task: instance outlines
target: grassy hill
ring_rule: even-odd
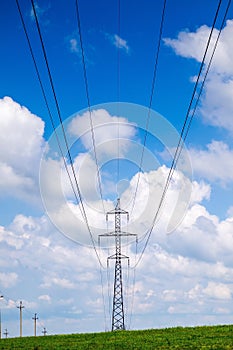
[[[86,334],[57,335],[51,336],[29,337],[5,339],[0,340],[0,349],[9,350],[17,349],[28,350],[53,350],[62,349],[71,350],[75,349],[86,350],[153,350],[177,349],[188,350],[205,350],[209,349],[218,350],[233,350],[233,326],[206,326],[204,327],[194,327],[184,328],[180,327],[154,330],[126,331]]]

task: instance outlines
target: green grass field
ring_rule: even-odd
[[[212,349],[216,350],[229,349],[233,349],[233,326],[207,326],[203,327],[194,327],[184,328],[180,327],[164,329],[152,330],[128,331],[110,332],[103,333],[62,335],[49,336],[2,339],[0,342],[0,349],[11,350],[15,349],[32,350],[52,350],[63,349],[70,350],[74,349],[87,350],[137,350],[143,349],[148,350],[172,349],[203,350]]]

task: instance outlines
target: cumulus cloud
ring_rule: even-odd
[[[211,28],[205,25],[203,25],[196,30],[196,32],[190,32],[187,30],[179,32],[177,39],[165,38],[164,40],[165,44],[173,49],[177,55],[188,58],[192,58],[196,60],[201,62],[205,51],[205,49],[210,32]],[[212,45],[211,47],[213,50],[213,46],[219,32],[215,29],[213,33]]]
[[[210,74],[208,79],[205,85],[205,92],[202,98],[202,105],[200,111],[204,119],[205,123],[218,127],[226,129],[228,131],[232,132],[233,130],[232,114],[233,108],[233,85],[232,74],[228,75],[222,74],[220,73],[213,74],[215,73]]]
[[[38,189],[38,185],[39,163],[44,145],[43,132],[44,134],[44,123],[40,118],[33,114],[25,107],[21,106],[9,97],[6,97],[0,100],[0,129],[1,127],[0,144],[1,149],[0,162],[1,175],[0,186],[2,195],[9,195],[30,200],[29,197],[29,192],[32,199]]]
[[[90,153],[80,153],[74,160],[73,165],[75,172],[77,175],[78,182],[83,198],[85,198],[85,201],[91,201],[98,200],[100,196],[98,187],[97,178],[97,172],[95,160],[92,158]],[[73,190],[68,177],[67,172],[63,167],[61,177],[62,175],[62,185],[65,195],[69,198],[73,198],[74,196]],[[72,170],[69,164],[68,169],[69,173],[72,174]],[[89,179],[87,182],[87,178]]]
[[[193,148],[189,150],[192,161],[192,164],[196,174],[210,181],[217,181],[223,184],[231,183],[233,179],[232,170],[231,172],[232,167],[233,157],[233,151],[227,144],[222,141],[217,141],[213,140],[211,143],[206,146],[206,149],[195,149]],[[208,164],[208,166],[205,165]]]
[[[178,35],[177,39],[173,39],[169,38],[164,39],[165,44],[171,47],[175,50],[176,54],[188,58],[192,58],[200,62],[201,62],[203,57],[208,38],[209,37],[211,28],[205,25],[197,28],[196,32],[185,31],[181,31]],[[231,63],[233,56],[232,52],[233,46],[231,38],[233,33],[233,20],[228,20],[225,27],[223,28],[213,62],[213,68],[217,73],[228,74],[232,74],[233,72],[232,64]],[[208,62],[216,40],[219,32],[217,29],[214,29],[211,40],[210,47],[206,60]]]
[[[56,304],[61,306],[61,300],[66,309],[68,304],[64,298],[64,289],[66,293],[67,300],[72,300],[69,296],[73,290],[80,290],[78,302],[83,309],[87,295],[86,290],[93,284],[93,295],[99,294],[95,289],[98,273],[95,255],[92,249],[79,247],[62,236],[52,227],[46,217],[36,218],[28,217],[21,215],[16,217],[14,221],[7,230],[5,227],[4,236],[1,242],[0,252],[5,256],[4,261],[0,259],[0,268],[4,268],[5,272],[0,274],[1,291],[8,301],[7,295],[10,293],[11,297],[15,300],[14,304],[16,306],[19,295],[21,295],[22,300],[29,300],[24,304],[27,309],[34,311],[38,309],[38,305],[40,305],[40,309],[50,313]],[[20,240],[21,246],[11,242],[12,234]],[[71,312],[76,303],[69,301],[70,306],[67,311],[67,318]],[[92,293],[91,291],[87,298],[90,298]],[[49,289],[49,293],[44,293]],[[10,244],[3,244],[10,242]]]
[[[222,283],[210,282],[209,281],[207,287],[203,289],[203,292],[208,296],[212,298],[219,299],[223,299],[230,300],[231,298],[231,292],[230,288]]]
[[[130,140],[135,136],[136,131],[133,125],[128,122],[126,118],[122,117],[114,116],[110,115],[108,111],[104,109],[100,109],[91,111],[91,119],[90,120],[90,115],[89,111],[88,111],[81,115],[78,115],[74,118],[73,118],[68,127],[68,132],[77,137],[80,138],[86,150],[91,150],[93,147],[92,133],[91,131],[93,126],[94,134],[94,138],[98,153],[103,153],[118,156],[117,150],[116,143],[119,136],[120,142],[120,156],[124,155],[127,148],[128,142]],[[92,126],[91,124],[91,120],[92,119]],[[98,148],[100,146],[100,151]]]
[[[142,173],[138,185],[137,198],[133,206],[133,200],[137,184],[139,174],[137,172],[128,183],[128,186],[122,194],[121,199],[121,206],[130,211],[131,217],[128,229],[133,232],[138,231],[142,235],[149,229],[154,219],[157,210],[159,206],[161,196],[163,192],[169,169],[163,166],[156,170],[148,172]],[[42,191],[44,201],[49,217],[59,229],[70,238],[85,244],[90,244],[90,234],[88,233],[87,226],[82,214],[83,206],[74,199],[65,197],[61,184],[57,189],[58,195],[54,201],[53,195],[49,189],[45,185]],[[97,186],[95,181],[90,185],[86,178],[92,179],[96,166],[89,156],[86,164],[88,166],[81,175],[77,172],[81,191],[83,198],[83,204],[88,218],[91,218],[89,225],[97,243],[99,234],[104,232],[107,228],[105,220],[105,212],[114,208],[114,203],[109,199],[100,200],[94,184]],[[163,213],[164,218],[169,224],[169,232],[175,229],[182,219],[190,203],[191,199],[192,184],[190,180],[180,173],[176,171],[171,182],[164,206]],[[201,187],[194,183],[196,200],[206,197],[208,193],[208,189],[202,183]],[[58,170],[52,176],[55,184],[62,180]],[[46,184],[48,177],[45,169],[43,174],[43,178]],[[66,178],[65,188],[70,186]],[[93,192],[89,193],[93,188]]]
[[[15,247],[13,248],[18,249],[22,248],[23,244],[23,242],[20,238],[20,237],[15,234],[15,233],[5,229],[2,225],[0,228],[0,242],[3,242],[10,246]]]
[[[135,327],[140,326],[140,317],[146,318],[146,327],[155,326],[155,313],[157,325],[162,326],[161,315],[174,325],[177,321],[176,315],[185,312],[195,315],[193,323],[198,323],[202,316],[211,311],[217,323],[220,311],[231,307],[233,268],[232,262],[233,246],[233,221],[229,211],[228,219],[222,220],[209,213],[201,202],[211,197],[211,187],[203,181],[191,181],[180,172],[175,170],[160,217],[153,230],[150,242],[140,263],[137,268],[137,280],[134,288],[130,287],[125,291],[128,310],[131,306],[131,301],[134,296]],[[18,300],[18,294],[22,295],[22,300],[29,300],[27,306],[30,310],[40,305],[41,310],[48,313],[59,306],[60,315],[72,323],[72,317],[78,314],[82,322],[80,330],[96,330],[97,318],[99,330],[103,329],[98,318],[104,317],[103,312],[102,294],[104,294],[106,307],[108,298],[108,286],[113,284],[108,279],[109,270],[102,270],[104,285],[102,290],[98,262],[94,250],[84,245],[75,244],[58,233],[45,216],[36,218],[18,214],[10,225],[0,228],[0,267],[5,269],[4,275],[0,275],[0,281],[12,298]],[[138,260],[145,238],[142,234],[150,226],[157,208],[169,169],[165,165],[153,170],[142,172],[139,184],[137,200],[133,211],[132,220],[127,227],[125,221],[123,227],[133,233],[139,233],[141,241],[135,254],[135,247],[123,246],[124,253],[131,256],[131,266]],[[60,206],[56,191],[64,171],[60,159],[47,159],[46,177],[54,180],[46,183],[46,190],[52,202],[52,207],[58,221],[68,234],[71,232],[76,241],[86,244],[88,232],[85,226],[79,225],[79,221],[71,220],[66,210],[70,211],[76,219],[81,216],[77,204],[72,201],[70,188],[67,179],[63,179],[63,187],[58,195],[68,196],[67,207]],[[119,130],[121,137],[131,139],[135,136],[135,128],[123,118],[113,117],[105,111],[95,111],[93,120],[95,124],[97,144],[104,142],[107,133],[109,140],[117,138],[116,124],[120,119],[123,125]],[[98,199],[91,196],[92,188],[88,190],[88,184],[84,181],[87,202],[85,208],[89,219],[97,241],[98,228],[105,229],[105,217]],[[89,115],[76,116],[68,131],[76,137],[80,137],[85,148],[88,152],[92,146],[84,131],[90,134]],[[91,153],[78,153],[74,163],[77,174],[83,166],[87,168],[83,174],[94,174],[95,164]],[[128,186],[122,194],[121,200],[123,210],[130,208],[137,181],[137,173],[128,181]],[[33,116],[27,111],[39,130],[31,150],[39,148],[38,158],[43,144],[43,125],[38,117]],[[182,222],[170,236],[166,234],[166,228],[173,212],[182,219],[181,213],[186,214]],[[106,249],[98,250],[103,266],[106,266],[106,257],[111,254],[111,246]],[[213,143],[209,150],[213,153],[224,148],[223,144]],[[115,204],[112,200],[104,201],[107,210],[113,209]],[[105,147],[100,154],[107,153],[111,156],[115,154],[113,149]],[[129,270],[129,285],[134,281],[133,272]],[[33,179],[33,175],[21,169],[21,173]],[[93,315],[93,305],[95,305],[95,317],[88,319],[88,315]],[[114,220],[109,220],[109,230],[114,226]],[[124,265],[124,276],[127,276],[127,267]],[[14,160],[12,155],[12,168],[16,167]],[[107,125],[107,129],[101,130],[101,125]],[[31,134],[35,132],[35,127],[31,127]],[[189,190],[191,197],[184,196]],[[225,148],[226,155],[232,151]],[[110,271],[113,280],[113,267]],[[32,157],[29,152],[28,163]],[[216,301],[221,303],[217,309]],[[79,299],[75,298],[78,290]],[[11,276],[12,284],[8,284]],[[177,207],[177,202],[183,205]],[[127,144],[122,153],[128,148]],[[187,319],[184,323],[189,324]]]
[[[60,278],[56,277],[46,276],[45,279],[44,283],[40,286],[44,288],[49,288],[53,285],[55,285],[55,286],[67,289],[71,289],[75,288],[74,282],[73,284],[70,280],[69,280],[65,278]]]
[[[168,202],[164,207],[164,213],[155,227],[149,244],[141,261],[136,270],[136,285],[132,288],[132,283],[134,279],[132,269],[127,272],[126,263],[123,267],[123,277],[129,275],[129,288],[125,290],[125,300],[128,310],[130,310],[132,297],[134,298],[134,325],[140,327],[140,319],[146,317],[146,326],[152,327],[155,321],[154,314],[158,315],[156,319],[156,324],[163,325],[159,319],[160,314],[167,316],[163,319],[176,324],[177,320],[176,315],[187,311],[195,316],[192,324],[201,322],[199,317],[211,311],[217,322],[220,310],[216,308],[216,302],[221,301],[220,309],[228,309],[232,293],[231,283],[233,276],[233,267],[232,263],[233,245],[232,238],[233,222],[230,217],[222,221],[212,215],[202,206],[201,201],[210,195],[208,186],[203,183],[195,183],[195,197],[189,204],[187,215],[181,224],[172,235],[165,235],[167,216],[171,210],[168,203],[174,203],[179,189],[175,178],[170,189]],[[4,273],[23,274],[23,280],[16,278],[17,293],[21,292],[23,296],[28,293],[24,286],[30,284],[32,290],[34,280],[37,286],[30,295],[31,303],[40,303],[40,308],[47,312],[57,306],[63,299],[65,308],[60,311],[70,320],[77,312],[83,320],[83,331],[85,315],[93,311],[93,306],[96,302],[95,317],[103,317],[103,307],[102,292],[105,297],[105,307],[108,307],[109,282],[107,275],[111,274],[111,282],[113,278],[113,268],[107,271],[102,270],[104,286],[102,291],[98,263],[94,250],[85,246],[76,245],[59,234],[49,223],[47,217],[35,218],[19,215],[8,228],[3,229],[4,234],[1,243],[5,242],[4,251],[9,271]],[[161,182],[162,175],[167,175],[167,168],[162,168],[157,171],[146,174],[148,183]],[[131,267],[139,259],[143,241],[138,246],[139,250],[137,254],[127,246],[123,246],[123,252],[131,257]],[[111,254],[111,247],[106,251],[99,252],[102,263],[106,267],[106,257]],[[87,215],[92,221],[99,220],[100,214],[87,211]],[[154,207],[143,215],[145,225],[149,217],[153,212]],[[134,227],[133,233],[141,232],[141,222],[137,222]],[[142,186],[139,190],[139,195],[145,192],[142,177]],[[78,300],[72,296],[78,292]],[[93,321],[93,329],[96,329],[96,322]],[[68,301],[64,301],[64,290]],[[152,194],[155,201],[156,190]],[[79,231],[77,224],[74,230]],[[61,216],[64,220],[64,211]],[[0,267],[3,263],[0,258]],[[188,320],[183,323],[190,324]],[[90,322],[88,330],[92,327]]]
[[[0,276],[0,284],[1,284],[3,288],[7,288],[12,287],[16,285],[18,280],[18,276],[17,274],[13,272],[9,273],[2,273],[1,271]]]
[[[202,104],[200,111],[206,123],[216,126],[224,128],[231,131],[233,130],[232,114],[233,106],[233,83],[232,78],[233,70],[232,66],[233,52],[233,45],[231,40],[233,33],[233,20],[228,20],[222,31],[212,64],[210,73],[206,82],[204,94],[202,98]],[[177,39],[165,38],[165,44],[171,47],[176,53],[176,54],[186,58],[192,58],[201,63],[210,31],[210,28],[205,25],[203,25],[194,32],[184,31],[180,32]],[[205,62],[208,63],[216,39],[219,32],[216,28],[213,33],[213,35],[209,51]]]

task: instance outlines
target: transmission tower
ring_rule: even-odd
[[[115,237],[115,254],[108,257],[108,262],[110,258],[115,260],[115,271],[114,284],[113,297],[112,320],[112,331],[119,330],[125,330],[124,304],[123,299],[123,291],[122,268],[122,259],[127,259],[129,265],[129,257],[121,253],[121,249],[122,237],[133,236],[137,237],[137,235],[121,231],[121,215],[127,215],[127,222],[129,219],[129,214],[127,211],[120,209],[120,199],[117,199],[117,203],[115,209],[106,213],[106,219],[108,222],[108,216],[112,214],[115,216],[115,231],[108,233],[99,235],[99,237]]]

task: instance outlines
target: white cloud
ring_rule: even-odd
[[[215,74],[210,74],[209,78],[206,82],[205,87],[205,93],[202,98],[202,105],[200,110],[205,122],[206,123],[215,126],[219,127],[224,128],[228,131],[233,132],[232,110],[233,112],[233,85],[232,72],[228,75],[219,73],[218,72]]]
[[[0,100],[0,129],[1,127],[0,144],[1,151],[0,160],[1,177],[0,184],[1,194],[14,196],[30,200],[29,197],[33,200],[36,192],[38,191],[38,183],[39,163],[44,145],[43,132],[44,134],[44,122],[38,117],[34,115],[26,108],[13,101],[10,97],[6,97]]]
[[[49,295],[45,294],[44,295],[40,295],[38,298],[38,300],[45,301],[49,303],[51,302],[51,297]]]
[[[93,149],[93,146],[91,121],[92,118],[92,124],[94,131],[94,135],[95,145],[97,149],[97,155],[105,154],[118,155],[117,150],[116,144],[119,136],[120,140],[120,156],[124,155],[128,145],[128,141],[132,139],[136,132],[134,126],[128,122],[126,118],[114,116],[111,116],[105,109],[100,109],[91,111],[91,120],[89,110],[82,115],[78,115],[74,118],[72,120],[68,127],[68,131],[70,134],[80,138],[87,151]]]
[[[69,41],[70,47],[70,51],[73,53],[80,54],[80,51],[77,39],[73,38],[72,37]]]
[[[126,53],[129,53],[129,47],[126,40],[123,39],[116,34],[113,37],[113,43],[116,47],[120,49],[124,49]]]
[[[13,272],[9,273],[0,272],[0,283],[3,288],[7,288],[14,287],[17,283],[18,279],[18,275],[17,274]]]
[[[222,31],[207,80],[205,84],[205,89],[204,94],[202,97],[202,104],[200,111],[206,123],[233,131],[232,110],[233,112],[233,82],[232,78],[233,72],[232,62],[233,58],[233,45],[232,41],[233,29],[233,20],[228,20]],[[184,31],[180,32],[177,39],[165,38],[165,44],[173,48],[176,54],[188,58],[192,58],[201,63],[205,48],[210,31],[209,27],[203,25],[194,32]],[[206,63],[208,62],[213,49],[214,43],[217,37],[219,31],[215,28],[207,56]]]
[[[62,278],[56,277],[47,276],[44,278],[44,282],[41,286],[44,288],[49,288],[53,285],[63,288],[67,289],[71,289],[75,288],[75,284],[66,278]]]
[[[8,230],[7,230],[2,226],[0,226],[0,242],[4,242],[6,243],[10,246],[15,247],[15,249],[19,249],[22,248],[23,244],[23,242],[21,238],[19,237],[14,233]]]
[[[50,8],[50,4],[48,1],[44,7],[39,6],[37,2],[34,2],[34,5],[37,17],[43,24],[44,25],[48,25],[50,23],[48,19],[45,20],[44,16],[46,13]],[[35,18],[33,8],[31,8],[30,15],[31,20],[33,20],[34,22]]]
[[[233,267],[232,262],[233,246],[232,239],[233,221],[229,218],[223,221],[212,215],[201,205],[200,201],[209,196],[209,189],[205,184],[196,182],[194,186],[195,192],[194,200],[190,202],[187,215],[182,224],[172,235],[165,235],[166,214],[172,210],[164,205],[165,216],[162,216],[152,235],[150,243],[141,261],[136,270],[136,283],[134,289],[134,317],[136,324],[140,318],[147,318],[146,324],[149,328],[155,324],[154,314],[158,315],[156,319],[157,325],[162,325],[160,317],[167,317],[172,324],[176,324],[176,315],[187,311],[195,315],[192,321],[200,324],[201,315],[209,314],[211,308],[214,315],[219,315],[220,309],[227,309],[231,300],[231,282],[233,278]],[[19,215],[9,227],[4,229],[5,241],[14,238],[13,242],[2,247],[11,271],[5,273],[20,273],[24,280],[16,279],[17,293],[21,294],[23,299],[30,299],[34,304],[39,303],[40,309],[50,314],[57,306],[63,305],[61,313],[68,318],[76,312],[83,321],[80,329],[84,329],[85,317],[96,307],[96,316],[88,324],[89,330],[93,321],[93,329],[96,329],[96,317],[104,318],[103,311],[102,291],[97,261],[94,250],[84,246],[76,245],[62,236],[52,228],[44,217],[36,219]],[[108,271],[102,271],[104,284],[103,291],[107,309],[108,291],[108,283],[107,274],[111,274],[110,285],[110,293],[112,293],[113,268]],[[167,174],[168,169],[162,168],[147,175],[147,182],[162,182],[161,176]],[[129,286],[126,299],[127,310],[130,310],[133,292],[132,287],[133,273],[130,269],[129,276]],[[168,203],[174,203],[179,190],[175,177],[170,190]],[[139,252],[136,257],[130,248],[123,247],[124,253],[131,256],[131,267],[138,260]],[[106,266],[106,256],[111,254],[111,249],[101,253],[102,264]],[[135,233],[140,232],[140,221],[135,226]],[[88,217],[97,220],[100,216],[97,212],[95,219],[88,211]],[[146,190],[143,185],[139,190],[139,195]],[[30,294],[25,285],[30,285]],[[20,238],[21,246],[17,241],[16,237]],[[124,264],[124,277],[127,271]],[[35,282],[38,288],[33,288]],[[154,191],[153,197],[157,197]],[[79,231],[78,225],[75,231]],[[153,248],[155,241],[157,246]],[[13,261],[19,262],[13,265]],[[149,218],[144,216],[145,221]],[[78,290],[78,301],[76,296]]]
[[[200,284],[196,284],[194,287],[189,290],[186,294],[189,299],[194,300],[198,300],[202,303],[201,299],[202,287]]]
[[[163,166],[156,170],[141,174],[137,196],[129,225],[129,230],[133,232],[138,231],[142,236],[148,228],[149,229],[151,225],[158,207],[161,195],[164,189],[166,179],[168,175],[169,169]],[[43,192],[48,214],[50,218],[62,232],[72,239],[85,244],[90,244],[90,236],[88,232],[86,224],[81,215],[82,206],[77,204],[75,200],[71,201],[65,198],[61,189],[60,201],[54,201],[53,194],[45,185]],[[94,239],[98,242],[98,234],[105,232],[107,229],[102,203],[97,194],[94,195],[96,190],[93,186],[96,182],[95,180],[91,186],[86,180],[92,178],[96,166],[89,156],[84,156],[89,159],[88,166],[81,175],[78,172],[78,178],[83,198],[85,210],[88,218],[90,218],[89,223]],[[164,221],[168,221],[170,226],[173,230],[177,224],[178,225],[189,205],[192,186],[191,182],[180,173],[176,171],[171,182],[168,193],[165,206],[168,210],[163,210]],[[132,204],[138,177],[137,173],[129,183],[129,187],[125,190],[121,197],[121,203],[122,207],[132,211]],[[208,191],[207,187],[203,185],[199,188],[197,184],[195,187],[196,197],[203,198],[208,195]],[[115,205],[109,200],[104,200],[103,203],[106,211],[113,209]],[[51,176],[54,180],[53,184],[56,184],[59,174],[58,170]],[[46,183],[48,177],[46,171],[43,176]],[[65,192],[69,185],[66,179],[65,186]],[[93,193],[89,194],[89,192],[93,187]]]
[[[203,25],[196,30],[196,32],[182,31],[178,34],[178,38],[176,39],[165,38],[164,41],[166,45],[172,47],[176,54],[188,58],[192,58],[196,60],[201,62],[205,51],[205,49],[210,32],[211,29],[207,26]],[[213,46],[219,32],[215,29],[213,33],[212,40],[212,44],[211,48],[213,49]]]
[[[127,41],[116,34],[112,35],[108,33],[105,33],[105,37],[117,48],[123,50],[128,54],[130,52],[130,48]]]
[[[38,16],[39,16],[40,12],[42,11],[43,14],[43,10],[41,10],[36,1],[34,4],[35,10]],[[34,20],[35,18],[34,17],[34,13],[33,8],[31,8],[30,15],[31,19]]]
[[[203,201],[205,199],[210,199],[211,189],[210,185],[207,184],[202,181],[198,182],[193,180],[192,185],[191,202],[194,203],[199,203]],[[196,168],[195,169],[196,171]]]
[[[78,182],[83,198],[88,201],[92,200],[96,200],[99,198],[98,183],[96,163],[89,153],[80,153],[74,160],[73,165],[76,175],[77,173],[77,178]],[[62,174],[62,186],[64,190],[64,194],[69,197],[74,197],[73,189],[72,188],[67,173],[65,169],[63,169]],[[72,169],[69,164],[68,169],[70,174],[72,174]],[[88,182],[87,180],[88,177]]]
[[[222,141],[217,141],[213,140],[210,144],[208,144],[205,150],[201,149],[200,150],[196,149],[191,149],[189,150],[192,161],[193,168],[195,173],[206,179],[210,181],[218,181],[223,184],[227,183],[232,182],[233,178],[232,170],[233,156],[233,150],[229,148],[227,144]]]
[[[233,226],[231,218],[222,221],[209,213],[200,202],[211,197],[211,187],[203,182],[192,181],[176,170],[170,185],[160,218],[153,231],[150,243],[141,263],[138,267],[139,281],[135,285],[135,311],[138,317],[147,316],[149,321],[153,319],[150,315],[156,313],[166,315],[175,322],[175,315],[186,310],[195,315],[205,314],[211,302],[209,281],[215,281],[213,298],[225,303],[220,305],[222,309],[227,308],[230,294],[226,287],[233,277],[233,267],[230,259],[233,253],[232,232]],[[16,290],[25,300],[30,298],[32,307],[39,305],[43,311],[49,313],[60,305],[65,306],[60,312],[68,318],[74,313],[78,313],[84,327],[86,315],[90,315],[94,304],[100,318],[103,311],[101,285],[97,261],[94,250],[85,246],[76,245],[60,235],[49,223],[46,217],[35,218],[18,214],[9,227],[0,227],[0,255],[6,257],[4,262],[0,258],[0,266],[6,269],[5,274],[14,274],[23,278],[15,278],[13,296],[16,300]],[[141,235],[149,227],[154,216],[169,169],[163,166],[156,170],[145,172],[141,175],[134,215],[134,223],[128,227],[131,232]],[[107,133],[110,140],[117,137],[116,123],[119,119],[104,112],[96,111],[94,122],[98,131],[96,135],[98,143],[103,142]],[[88,231],[71,219],[64,208],[56,204],[52,208],[58,209],[56,215],[68,232],[72,232],[80,243],[87,243]],[[166,226],[179,201],[184,203],[188,199],[187,214],[183,222],[172,235],[166,235]],[[86,194],[88,201],[87,214],[93,228],[105,228],[105,217],[101,211],[100,203]],[[61,172],[61,161],[48,160],[47,175],[54,180],[47,184],[48,193],[56,203],[57,197],[57,180],[55,175]],[[89,115],[76,117],[76,123],[70,125],[70,130],[76,137],[82,137],[82,133],[89,128]],[[82,153],[75,160],[75,169],[79,170],[85,160],[87,166],[86,173],[94,173],[95,163],[89,153]],[[129,182],[129,187],[122,195],[122,208],[127,209],[132,200],[137,178],[136,174]],[[135,130],[133,126],[124,125],[120,131],[122,136],[129,139],[135,137]],[[191,198],[178,196],[181,191],[187,192],[187,188],[194,191]],[[101,252],[102,264],[106,265],[106,256],[110,253],[111,249]],[[84,137],[82,141],[88,151],[91,147],[90,140]],[[108,278],[104,286],[105,300],[108,300]],[[68,205],[74,213],[79,209],[71,201]],[[71,196],[66,181],[63,190],[67,196]],[[113,209],[114,203],[106,200],[106,208]],[[133,254],[128,246],[124,248],[126,255]],[[101,130],[101,125],[112,123],[107,129]],[[96,319],[93,317],[93,329],[96,329]],[[128,290],[128,296],[132,296],[134,291]],[[111,156],[115,152],[106,148]],[[158,249],[151,248],[156,242]],[[139,252],[131,261],[138,258]],[[75,298],[78,290],[79,300]],[[122,117],[123,124],[128,122]],[[91,322],[86,322],[89,328]],[[133,281],[132,274],[129,281]],[[202,303],[198,302],[200,296]],[[158,304],[161,311],[157,310]]]
[[[231,292],[230,288],[222,283],[210,282],[212,281],[210,281],[205,289],[203,289],[203,292],[209,297],[219,299],[231,299]]]
[[[164,301],[174,302],[179,298],[178,291],[174,289],[170,290],[164,290],[162,294],[162,297]]]
[[[170,46],[175,50],[176,54],[188,58],[192,58],[200,62],[201,62],[203,57],[207,42],[210,32],[211,28],[205,25],[203,25],[196,30],[196,32],[182,31],[178,34],[178,39],[172,39],[168,38],[164,39],[166,45]],[[215,72],[223,74],[232,74],[233,72],[232,64],[231,64],[233,57],[233,46],[231,38],[233,34],[233,20],[228,20],[225,26],[222,31],[212,65]],[[216,40],[219,32],[217,29],[214,29],[206,61],[208,62],[210,58]]]
[[[231,312],[228,308],[216,307],[214,310],[215,313],[220,314],[225,314],[226,315],[231,313]]]
[[[204,199],[210,199],[211,189],[209,185],[203,182],[191,181],[178,172],[175,172],[167,194],[160,219],[153,230],[149,246],[138,269],[140,283],[135,284],[135,312],[139,315],[151,315],[151,310],[155,310],[159,301],[161,310],[167,315],[173,310],[173,316],[187,310],[197,316],[197,320],[200,315],[205,314],[212,301],[208,299],[208,282],[212,280],[219,285],[229,283],[233,277],[233,268],[230,257],[233,252],[231,241],[231,230],[232,224],[229,218],[223,221],[212,215],[208,211],[201,203]],[[134,216],[140,218],[127,226],[129,231],[141,235],[150,224],[155,212],[169,169],[164,166],[154,171],[142,174],[140,181]],[[95,264],[95,255],[90,254],[89,248],[82,247],[79,251],[79,257],[80,265],[90,263],[88,272],[80,271],[77,276],[67,274],[63,276],[57,273],[51,274],[48,280],[41,282],[51,288],[55,287],[58,281],[66,291],[72,292],[73,283],[80,291],[81,296],[85,288],[90,288],[89,281],[95,279],[95,289],[98,295],[94,296],[94,300],[98,301],[98,312],[101,311],[101,288],[96,288],[97,276],[93,273]],[[175,209],[177,201],[186,199],[178,196],[182,187],[187,192],[187,186],[194,191],[188,203],[186,215],[182,223],[171,236],[166,235],[166,226],[172,213]],[[78,241],[86,242],[85,233],[79,225],[71,221],[63,207],[56,216],[65,226],[65,231],[74,233],[74,238],[78,236]],[[53,250],[55,266],[54,271],[66,261],[69,266],[77,259],[74,253],[56,244]],[[103,228],[105,219],[98,209],[96,202],[90,200],[91,207],[87,207],[87,215],[91,222],[94,234],[97,227]],[[137,176],[134,176],[129,183],[129,187],[123,194],[121,198],[122,208],[127,209],[131,201],[131,197],[134,192]],[[83,307],[86,311],[92,306],[89,302],[92,297],[91,288],[82,309],[79,305],[75,308],[82,314]],[[75,165],[79,169],[82,158],[88,155],[82,154]],[[70,202],[72,210],[77,212],[77,206]],[[94,170],[94,163],[89,164],[90,156],[88,156],[88,163]],[[155,242],[158,249],[150,249]],[[105,262],[106,254],[101,255],[102,261]],[[93,256],[93,261],[87,261],[87,257]],[[229,299],[219,299],[227,303]],[[127,294],[132,296],[132,290]],[[108,294],[105,287],[104,293]],[[150,200],[147,199],[149,193]],[[128,255],[127,248],[125,254]],[[139,253],[135,259],[139,257]]]
[[[17,305],[16,301],[9,299],[8,301],[7,299],[7,304],[6,308],[13,309],[11,308],[15,309]]]

